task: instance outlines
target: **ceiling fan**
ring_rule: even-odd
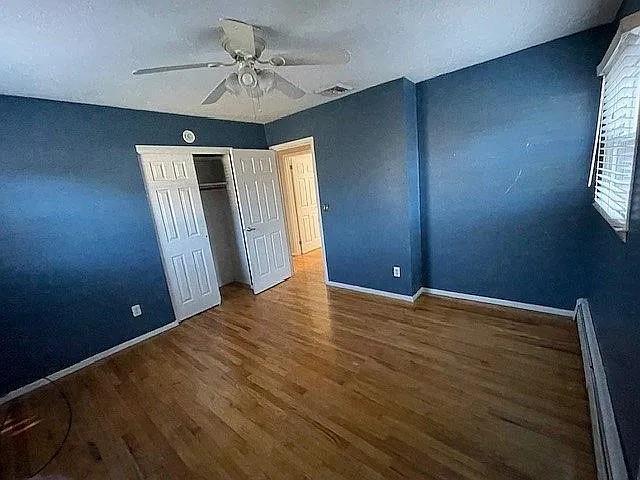
[[[244,93],[254,100],[272,91],[277,91],[293,99],[298,99],[305,95],[305,91],[274,72],[273,67],[320,65],[340,65],[350,62],[350,55],[348,51],[328,52],[308,58],[289,54],[276,55],[266,60],[260,58],[266,46],[266,38],[263,29],[234,19],[221,19],[222,47],[231,57],[231,62],[207,62],[140,69],[133,72],[134,75],[139,75],[191,69],[226,67],[238,67],[215,87],[202,102],[202,106],[216,103],[226,92],[237,96]]]

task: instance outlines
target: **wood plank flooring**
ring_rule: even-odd
[[[563,318],[424,296],[414,305],[324,287],[320,256],[317,252],[297,259],[294,278],[256,297],[240,286],[224,287],[222,306],[189,319],[176,328],[59,381],[73,408],[71,432],[59,455],[41,473],[75,479],[483,479],[595,479],[587,402],[575,325]],[[0,440],[1,478],[24,478],[44,464],[64,435],[68,413],[55,387],[51,385],[0,408],[4,423]]]

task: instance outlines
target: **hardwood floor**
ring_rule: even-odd
[[[595,479],[586,394],[575,325],[563,318],[423,296],[415,305],[325,288],[322,280],[321,257],[317,252],[297,259],[294,278],[256,297],[240,286],[224,287],[222,306],[189,319],[176,328],[58,381],[72,405],[73,417],[69,436],[61,452],[42,473],[66,478],[271,479]],[[43,465],[64,435],[68,418],[66,407],[54,386],[40,389],[0,410],[4,423],[0,440],[1,478],[23,478]]]

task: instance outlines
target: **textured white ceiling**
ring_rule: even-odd
[[[220,17],[230,17],[268,27],[271,43],[264,55],[286,51],[311,52],[325,48],[343,48],[352,52],[352,62],[346,66],[318,67],[281,67],[278,72],[309,92],[340,82],[352,84],[356,91],[403,76],[416,82],[491,59],[611,21],[622,0],[235,0],[109,0],[42,0],[38,1],[2,0],[0,10],[0,93],[246,121],[267,122],[330,100],[311,92],[300,100],[291,100],[277,93],[263,99],[260,111],[255,111],[250,99],[226,96],[218,104],[204,107],[199,103],[227,73],[229,69],[184,71],[137,77],[130,75],[134,68],[228,59],[218,42],[215,27]]]

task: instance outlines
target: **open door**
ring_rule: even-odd
[[[216,278],[216,274],[192,155],[188,153],[172,153],[168,154],[144,153],[140,157],[147,194],[153,213],[161,255],[176,319],[180,321],[219,304],[221,300]]]
[[[275,152],[268,150],[244,150],[232,149],[231,154],[232,167],[237,193],[241,219],[245,240],[251,274],[253,291],[257,294],[289,278],[292,273],[290,252],[286,232],[281,192],[275,158]]]
[[[305,152],[290,156],[293,189],[295,198],[295,207],[297,215],[301,253],[306,253],[321,247],[321,237],[319,227],[319,210],[316,199],[315,174],[311,152]]]

